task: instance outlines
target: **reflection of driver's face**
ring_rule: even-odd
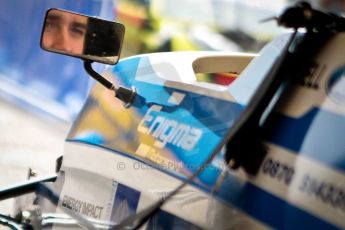
[[[77,54],[82,54],[83,50],[85,34],[86,34],[87,22],[87,17],[70,13],[62,12],[55,10],[51,10],[47,16],[45,24],[43,37],[42,42],[43,48],[49,48],[60,51]]]

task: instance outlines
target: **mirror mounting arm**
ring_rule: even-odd
[[[84,63],[84,67],[87,73],[97,81],[107,88],[108,89],[113,90],[115,88],[113,84],[98,73],[92,69],[92,61],[89,61],[85,60]]]
[[[121,86],[115,87],[113,84],[98,73],[92,69],[92,61],[84,60],[84,67],[87,73],[106,88],[114,91],[117,98],[124,102],[124,105],[127,109],[131,105],[136,95],[136,91],[134,87],[131,89]]]

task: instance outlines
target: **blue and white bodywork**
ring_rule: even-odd
[[[216,52],[182,52],[141,55],[121,60],[116,66],[107,70],[103,75],[108,79],[129,88],[135,88],[138,94],[129,108],[125,108],[122,103],[113,96],[112,92],[99,85],[95,85],[71,130],[66,141],[63,164],[61,170],[58,212],[72,211],[95,221],[106,221],[116,223],[146,207],[173,190],[187,177],[197,170],[223,139],[228,131],[238,118],[263,78],[270,69],[286,43],[289,35],[283,35],[267,45],[258,55]],[[279,102],[279,109],[271,114],[265,125],[267,143],[269,150],[256,177],[249,177],[241,170],[227,172],[226,176],[220,181],[222,172],[227,171],[222,152],[204,170],[193,183],[185,188],[166,204],[146,225],[146,229],[171,229],[175,227],[190,229],[269,228],[298,229],[305,228],[330,229],[345,228],[345,144],[343,135],[345,128],[345,85],[344,81],[345,49],[340,44],[345,38],[341,33],[329,45],[316,61],[315,71]],[[195,73],[238,72],[240,76],[228,87],[195,81]],[[341,57],[332,57],[332,50],[343,49]]]

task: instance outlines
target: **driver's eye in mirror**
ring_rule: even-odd
[[[108,64],[116,64],[118,61],[124,35],[124,27],[122,24],[91,17],[61,10],[55,9],[51,9],[47,11],[41,37],[41,47],[45,50],[77,57],[81,58],[85,60],[90,60]]]

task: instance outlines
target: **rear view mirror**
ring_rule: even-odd
[[[125,30],[123,25],[119,23],[113,22],[78,14],[58,9],[51,9],[47,11],[42,32],[40,45],[45,50],[80,58],[84,60],[94,61],[114,65],[118,62],[119,58]]]

